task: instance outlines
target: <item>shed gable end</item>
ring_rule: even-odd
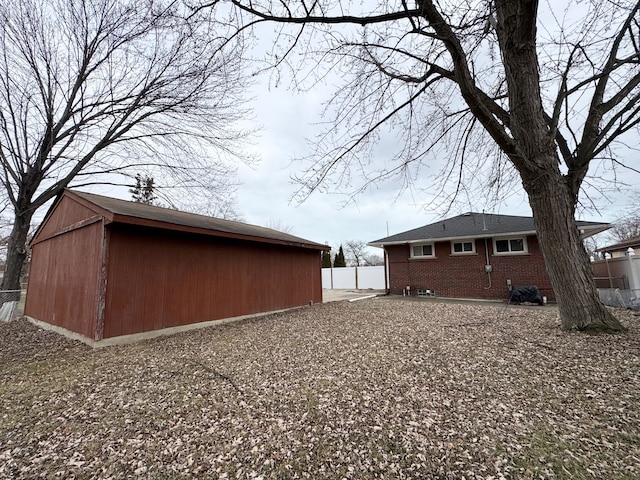
[[[103,216],[99,214],[97,210],[93,210],[86,206],[65,195],[63,195],[56,203],[49,212],[33,239],[31,244],[35,244],[45,240],[93,223],[101,220]]]

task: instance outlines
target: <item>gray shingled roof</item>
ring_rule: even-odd
[[[323,250],[329,249],[327,246],[285,233],[264,227],[186,212],[98,195],[72,190],[65,190],[71,197],[76,196],[112,214],[109,220],[116,223],[141,224],[140,220],[146,220],[145,225],[175,230],[195,229],[203,233],[249,240],[283,244]]]
[[[517,234],[535,234],[534,217],[476,213],[470,212],[444,220],[370,242],[369,245],[381,247],[386,244],[403,243],[425,241],[450,240],[460,238],[481,238]],[[592,235],[610,228],[610,224],[599,222],[576,221],[579,227]]]

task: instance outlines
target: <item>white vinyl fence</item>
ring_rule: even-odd
[[[322,268],[322,287],[325,289],[370,289],[381,290],[385,289],[385,270],[384,266],[363,266],[359,267]]]

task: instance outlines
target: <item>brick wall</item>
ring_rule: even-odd
[[[450,241],[435,243],[435,258],[421,259],[411,259],[409,245],[386,246],[389,263],[390,291],[393,294],[402,294],[403,288],[410,284],[413,296],[418,288],[434,290],[437,296],[457,298],[506,299],[510,296],[506,279],[511,280],[513,286],[522,285],[536,285],[549,300],[555,299],[536,236],[527,236],[528,253],[521,255],[494,255],[492,238],[486,240],[492,272],[489,276],[485,271],[486,255],[484,238],[475,241],[475,254],[452,255]]]

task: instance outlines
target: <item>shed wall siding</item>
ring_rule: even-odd
[[[194,235],[172,233],[142,228],[128,229],[112,225],[111,230],[104,332],[106,338],[183,325],[299,306],[322,301],[320,254],[315,250],[226,240]]]
[[[555,298],[536,236],[527,236],[528,253],[524,255],[493,255],[493,241],[489,238],[486,244],[488,248],[489,262],[492,266],[490,278],[485,271],[486,257],[485,242],[483,238],[475,241],[476,254],[466,255],[452,255],[450,241],[435,243],[435,258],[425,259],[411,259],[409,245],[386,246],[389,265],[390,294],[402,294],[402,289],[409,285],[412,289],[412,295],[419,288],[434,290],[437,296],[456,298],[502,299],[509,298],[509,291],[507,287],[507,279],[511,280],[513,286],[520,285],[536,285],[551,301]]]
[[[88,219],[97,216],[95,212],[77,202],[70,198],[63,196],[51,216],[47,218],[45,223],[39,228],[38,236],[33,240],[37,242],[39,238],[47,238],[68,227]]]
[[[25,308],[25,315],[76,332],[93,339],[95,326],[102,231],[102,223],[98,222],[33,245],[32,259]],[[65,222],[56,222],[59,227]]]

